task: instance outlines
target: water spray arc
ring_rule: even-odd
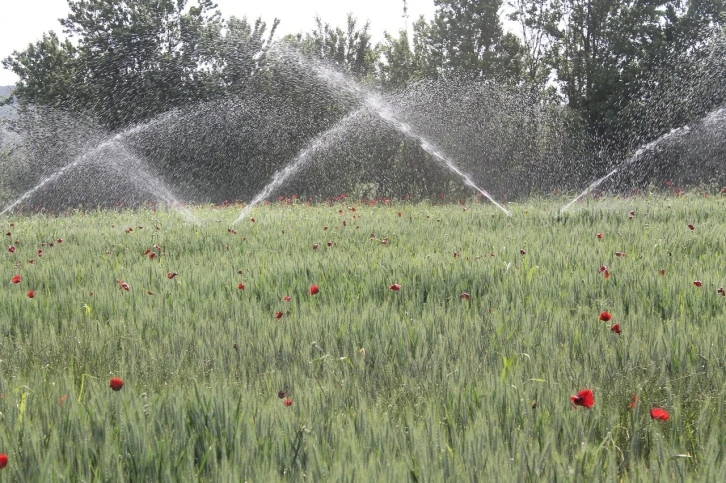
[[[256,205],[263,201],[288,179],[297,172],[311,160],[313,155],[317,152],[328,147],[335,139],[349,127],[351,123],[363,113],[364,109],[358,109],[341,120],[328,130],[317,136],[299,153],[293,161],[273,175],[272,181],[263,188],[240,213],[237,218],[232,224],[232,227],[243,220]]]
[[[42,180],[35,186],[24,193],[0,212],[0,216],[10,212],[21,203],[28,199],[44,187],[56,181],[75,168],[81,166],[93,160],[95,155],[102,153],[106,149],[118,149],[128,153],[122,142],[127,138],[145,130],[169,118],[171,114],[167,113],[149,122],[137,125],[113,136],[109,139],[101,142],[88,151],[76,157],[70,162]],[[182,214],[187,222],[199,223],[188,209],[182,207],[180,202],[163,182],[142,169],[137,169],[137,173],[143,184],[148,186],[148,190]]]
[[[461,178],[464,183],[477,191],[510,217],[512,213],[495,201],[489,193],[476,185],[471,178],[460,170],[450,157],[434,146],[432,142],[399,119],[395,113],[393,107],[380,96],[361,86],[353,80],[328,66],[306,60],[299,53],[297,57],[304,64],[312,67],[316,74],[332,89],[340,89],[348,92],[361,99],[368,108],[375,113],[395,130],[416,140],[424,151],[431,156],[436,162]]]
[[[469,175],[465,174],[453,161],[429,140],[410,126],[399,119],[390,105],[380,96],[362,86],[342,73],[324,64],[307,59],[298,52],[285,49],[277,53],[283,56],[286,61],[296,63],[306,69],[311,69],[319,79],[323,81],[328,88],[335,93],[346,93],[351,95],[379,117],[396,131],[416,140],[422,149],[433,158],[436,162],[461,178],[464,184],[474,189],[507,215],[511,217],[511,212],[498,203],[487,191],[476,185]],[[312,152],[311,148],[322,139],[345,128],[337,125],[328,131],[317,137],[310,146],[304,149],[288,166],[273,176],[273,180],[264,188],[240,214],[235,223],[244,218],[252,207],[262,201],[290,175],[301,167]],[[345,125],[349,116],[339,122]],[[357,116],[360,110],[350,116]]]
[[[561,208],[560,213],[567,210],[578,201],[587,195],[604,182],[626,167],[631,165],[640,159],[646,153],[652,151],[667,141],[684,136],[692,130],[691,125],[701,124],[705,126],[709,126],[726,119],[726,107],[722,107],[713,111],[695,123],[690,125],[686,125],[673,129],[655,140],[648,143],[642,146],[632,155],[617,167],[613,169],[604,176],[591,183],[586,189],[575,198]]]
[[[423,136],[417,133],[412,127],[396,118],[390,110],[380,99],[370,94],[366,100],[366,104],[386,122],[400,132],[418,141],[422,149],[441,165],[460,177],[465,184],[478,192],[486,198],[493,204],[507,215],[511,217],[511,212],[506,209],[500,204],[485,190],[476,185],[469,175],[461,171],[453,161]]]

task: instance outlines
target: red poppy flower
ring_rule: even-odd
[[[598,235],[596,235],[598,239],[602,239],[603,238],[603,234],[600,232],[598,233],[596,234]]]
[[[154,292],[153,292],[149,290],[147,290],[147,295],[154,295]]]
[[[35,294],[33,290],[29,290],[26,295],[27,295],[28,298],[34,298]]]
[[[607,311],[603,311],[599,316],[599,319],[604,322],[607,322],[611,320],[612,319],[612,315],[608,312]]]
[[[178,273],[176,272],[168,272],[167,274],[167,278],[169,279],[173,279],[174,277],[178,275]]]
[[[669,413],[665,410],[660,408],[652,408],[650,411],[650,415],[652,419],[654,419],[662,421],[667,421],[670,417]]]
[[[665,271],[666,273],[665,269],[661,269],[659,272],[661,276],[665,275]]]
[[[608,270],[606,266],[605,265],[601,265],[599,269],[599,273],[603,273],[607,271]]]
[[[583,406],[589,409],[595,404],[594,396],[592,390],[588,389],[583,389],[577,393],[577,395],[570,397],[571,403],[576,406]]]
[[[59,238],[55,241],[59,244],[61,244],[65,241],[61,238]]]
[[[610,273],[608,269],[605,269],[603,272],[603,274],[605,279],[609,279]]]
[[[525,249],[520,249],[520,253],[522,256],[526,255],[526,253]]]
[[[332,247],[333,243],[333,241],[329,241],[326,243],[328,247]]]
[[[619,335],[621,334],[621,329],[619,324],[615,324],[611,326],[610,330]]]
[[[37,254],[38,257],[42,257],[43,255],[43,251],[42,249],[38,249]]]
[[[313,250],[317,250],[319,246],[317,243],[316,243],[312,245]]]
[[[289,296],[284,296],[283,299],[283,301],[287,302],[291,301],[291,297]]]
[[[702,281],[697,280],[693,282],[694,286],[699,287],[701,287],[703,285]]]
[[[329,227],[328,226],[324,226],[323,229],[323,231],[327,231]]]
[[[635,210],[633,210],[629,212],[629,216],[635,216],[636,213]]]
[[[391,290],[394,291],[398,291],[401,289],[401,285],[396,283],[395,283],[389,286],[390,291]]]
[[[151,252],[148,254],[148,258],[152,260],[156,257],[156,253],[155,252]]]
[[[633,395],[629,404],[629,408],[634,409],[637,405],[638,396],[637,395]]]
[[[687,225],[688,227],[691,231],[695,230],[695,226],[691,223],[690,223]]]
[[[124,385],[124,381],[120,378],[111,378],[110,381],[109,386],[112,390],[116,391],[120,391]]]
[[[239,290],[243,290],[245,289],[245,285],[243,283],[239,283],[237,286],[237,287]]]
[[[253,224],[254,222],[255,224],[256,220],[255,218],[251,218],[250,220]]]
[[[723,296],[726,296],[726,291],[723,287],[719,287],[717,291],[717,293]]]
[[[279,391],[278,394],[278,398],[282,399],[286,397],[286,395],[287,395],[285,391]]]
[[[402,212],[399,212],[397,213],[398,217],[402,217]]]
[[[318,294],[320,290],[318,286],[316,285],[311,285],[309,289],[310,296]]]
[[[293,401],[291,399],[287,398],[283,400],[283,404],[288,407],[292,405],[293,403]]]
[[[11,281],[13,284],[17,284],[20,283],[21,279],[21,276],[19,275],[15,275],[11,280]]]
[[[615,254],[617,257],[624,258],[626,257],[626,254],[623,252],[616,251]]]
[[[460,255],[456,250],[453,254],[454,259],[455,258],[459,258],[460,256]]]
[[[275,318],[279,320],[280,319],[284,316],[283,312],[276,312],[275,317]]]
[[[459,295],[459,298],[463,300],[470,300],[470,294],[465,292]]]
[[[117,284],[119,285],[119,289],[122,289],[126,291],[130,291],[130,287],[129,284],[118,279],[117,280]]]
[[[2,453],[1,455],[0,453],[0,469],[2,469],[6,467],[8,462],[8,458],[6,454]]]
[[[15,253],[16,250],[15,246],[11,245],[8,247],[8,251],[11,253]]]

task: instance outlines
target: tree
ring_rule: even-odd
[[[259,91],[261,87],[258,82],[266,68],[267,52],[271,46],[279,21],[275,19],[269,33],[266,34],[266,23],[260,19],[256,20],[253,28],[245,18],[239,19],[232,16],[226,24],[226,34],[216,37],[218,44],[215,48],[219,58],[210,55],[210,62],[216,60],[218,63],[219,73],[227,91],[237,93],[244,91]]]
[[[378,46],[379,51],[381,56],[378,69],[381,84],[385,87],[390,88],[400,88],[405,86],[415,77],[415,71],[413,53],[410,47],[407,31],[404,29],[399,31],[398,37],[394,37],[386,31],[384,34],[384,42]]]
[[[689,48],[692,52],[710,36],[709,26],[716,24],[720,12],[724,12],[724,6],[719,2],[689,2],[685,9],[678,0],[561,0],[552,2],[553,18],[558,20],[548,32],[552,42],[553,65],[561,88],[569,107],[581,113],[587,122],[589,131],[595,138],[605,140],[618,150],[624,149],[634,142],[639,145],[642,136],[636,131],[651,130],[649,126],[637,125],[633,120],[623,116],[624,111],[662,87],[663,83],[655,74],[677,66]],[[679,52],[683,46],[686,50]]]
[[[42,40],[22,52],[15,52],[2,63],[21,77],[14,96],[24,105],[50,106],[82,112],[96,119],[109,129],[117,129],[149,119],[161,113],[196,102],[205,101],[244,91],[263,69],[268,48],[277,25],[277,19],[267,36],[265,23],[258,19],[253,28],[246,20],[233,18],[226,22],[211,0],[201,0],[189,8],[186,0],[68,0],[70,15],[60,21],[65,33],[77,42],[60,42],[54,32],[44,35]]]
[[[328,24],[323,22],[320,17],[315,17],[316,29],[310,32],[286,37],[288,42],[299,47],[303,53],[333,63],[338,69],[359,79],[371,79],[375,72],[375,66],[377,55],[371,42],[369,21],[365,23],[362,28],[358,27],[357,20],[353,14],[348,14],[345,31],[339,27],[332,27]]]
[[[44,35],[40,41],[30,45],[24,52],[15,52],[10,57],[3,59],[2,63],[5,68],[11,70],[20,78],[10,99],[14,98],[21,99],[24,103],[42,105],[64,109],[76,109],[84,98],[84,94],[77,84],[78,58],[77,50],[70,41],[61,42],[56,34],[52,31]]]
[[[189,101],[189,91],[194,91],[205,84],[204,76],[212,73],[196,70],[205,53],[203,48],[205,35],[218,33],[222,27],[219,13],[211,0],[199,0],[199,4],[186,10],[187,0],[121,0],[110,2],[103,0],[69,0],[70,15],[60,23],[68,35],[77,39],[80,69],[79,76],[91,92],[94,114],[110,128],[117,128],[141,121]]]
[[[510,33],[504,34],[499,13],[502,4],[501,0],[435,0],[436,11],[430,37],[432,47],[437,53],[442,62],[440,68],[443,75],[454,73],[465,73],[474,78],[495,79],[517,79],[521,72],[521,45],[516,37]]]
[[[442,52],[434,48],[435,26],[427,21],[422,15],[412,26],[413,35],[410,41],[407,30],[400,30],[397,38],[386,32],[384,36],[384,42],[377,47],[380,54],[379,67],[380,82],[383,87],[390,88],[403,88],[411,82],[426,79],[435,79],[439,77],[443,60]]]
[[[552,67],[552,34],[561,18],[560,11],[558,10],[559,0],[513,0],[508,5],[514,10],[508,16],[509,20],[518,22],[520,27],[519,33],[522,45],[522,76],[528,82],[541,88],[548,82]]]

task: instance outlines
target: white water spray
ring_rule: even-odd
[[[366,104],[384,120],[391,125],[398,131],[403,133],[417,140],[423,150],[434,158],[438,163],[457,175],[461,178],[464,184],[472,188],[488,199],[492,203],[510,217],[512,213],[506,209],[496,201],[493,198],[487,191],[477,186],[468,174],[463,172],[443,153],[424,137],[416,132],[407,124],[397,119],[380,99],[376,96],[369,94],[366,98]]]
[[[271,182],[267,184],[240,213],[236,220],[232,224],[232,226],[243,220],[256,205],[265,200],[269,196],[290,177],[310,161],[313,155],[317,152],[328,147],[336,139],[338,135],[345,131],[349,126],[364,110],[360,109],[350,114],[337,123],[330,129],[319,135],[311,141],[307,147],[301,151],[295,159],[282,169],[275,173]]]
[[[331,88],[344,91],[363,101],[366,106],[397,131],[402,133],[416,140],[424,151],[434,158],[436,162],[461,178],[464,184],[474,189],[486,198],[507,215],[512,216],[510,212],[497,202],[493,198],[487,191],[477,186],[469,175],[465,174],[440,148],[435,147],[433,143],[406,123],[402,122],[395,114],[392,107],[380,96],[366,89],[342,73],[326,65],[305,59],[300,53],[287,51],[286,54],[291,54],[293,59],[307,68],[312,68],[316,75]]]
[[[125,139],[168,119],[174,113],[167,113],[149,122],[137,125],[110,138],[100,143],[88,152],[78,156],[72,161],[52,174],[43,179],[34,187],[27,191],[0,212],[0,216],[12,211],[15,207],[32,196],[44,187],[56,181],[74,168],[82,165],[91,160],[105,149],[118,146],[125,150],[121,142]],[[149,186],[150,191],[182,214],[187,222],[199,223],[188,209],[182,207],[180,202],[162,182],[139,168],[139,172],[143,177],[144,183]]]
[[[631,156],[618,166],[601,178],[597,180],[590,185],[574,199],[560,209],[560,213],[565,211],[605,181],[617,173],[619,170],[632,164],[640,158],[645,153],[651,151],[657,147],[662,143],[677,136],[681,136],[690,131],[691,128],[687,125],[674,129],[655,140],[648,143],[641,147]]]

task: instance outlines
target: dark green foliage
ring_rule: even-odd
[[[275,22],[268,36],[265,23],[259,20],[252,26],[244,19],[223,19],[211,0],[200,0],[198,5],[187,8],[187,0],[149,0],[108,2],[103,0],[79,1],[69,0],[70,15],[60,21],[66,34],[77,40],[77,48],[69,41],[61,43],[52,32],[23,52],[16,52],[2,62],[20,77],[14,96],[25,105],[38,105],[78,112],[95,119],[108,129],[118,129],[147,120],[166,111],[196,102],[218,98],[250,88],[254,85],[265,62],[265,51],[276,26]]]
[[[223,17],[210,0],[190,4],[187,0],[69,0],[71,14],[60,23],[74,41],[60,41],[53,32],[2,62],[21,78],[13,94],[22,109],[16,130],[26,129],[23,153],[3,154],[4,196],[23,191],[105,139],[139,124],[151,122],[124,146],[128,155],[148,162],[155,173],[192,200],[246,199],[258,192],[280,168],[364,102],[325,84],[312,70],[309,58],[328,65],[364,86],[381,88],[395,99],[405,99],[401,111],[418,104],[418,126],[498,195],[517,197],[533,193],[580,186],[615,166],[639,147],[678,126],[691,123],[726,102],[722,1],[514,0],[505,7],[519,24],[515,34],[504,32],[501,16],[505,10],[501,0],[436,0],[433,20],[413,20],[411,34],[404,29],[373,46],[368,24],[360,25],[352,14],[343,28],[329,25],[318,17],[316,29],[274,40],[277,23]],[[467,194],[410,139],[370,119],[366,128],[351,132],[336,152],[320,152],[307,185],[295,179],[288,193],[328,196],[358,190],[386,195],[416,193],[424,197],[440,192]],[[719,183],[723,176],[717,159],[724,153],[723,143],[710,132],[703,153],[684,145],[652,156],[643,172],[634,169],[618,180],[643,187],[668,167],[693,171],[688,179]],[[444,108],[449,117],[439,115],[441,94],[422,90],[435,80],[446,86],[472,82],[493,87],[513,98],[483,112]],[[61,126],[43,127],[48,118],[73,119],[73,132],[62,132]],[[461,106],[479,103],[451,95]],[[411,102],[411,92],[418,92],[422,99]],[[307,61],[294,60],[298,50]],[[84,192],[80,183],[70,191]]]
[[[438,67],[443,75],[457,74],[475,78],[510,80],[518,80],[521,70],[521,44],[513,34],[504,34],[500,16],[501,0],[435,0],[436,12],[433,24],[432,46],[443,63]]]

